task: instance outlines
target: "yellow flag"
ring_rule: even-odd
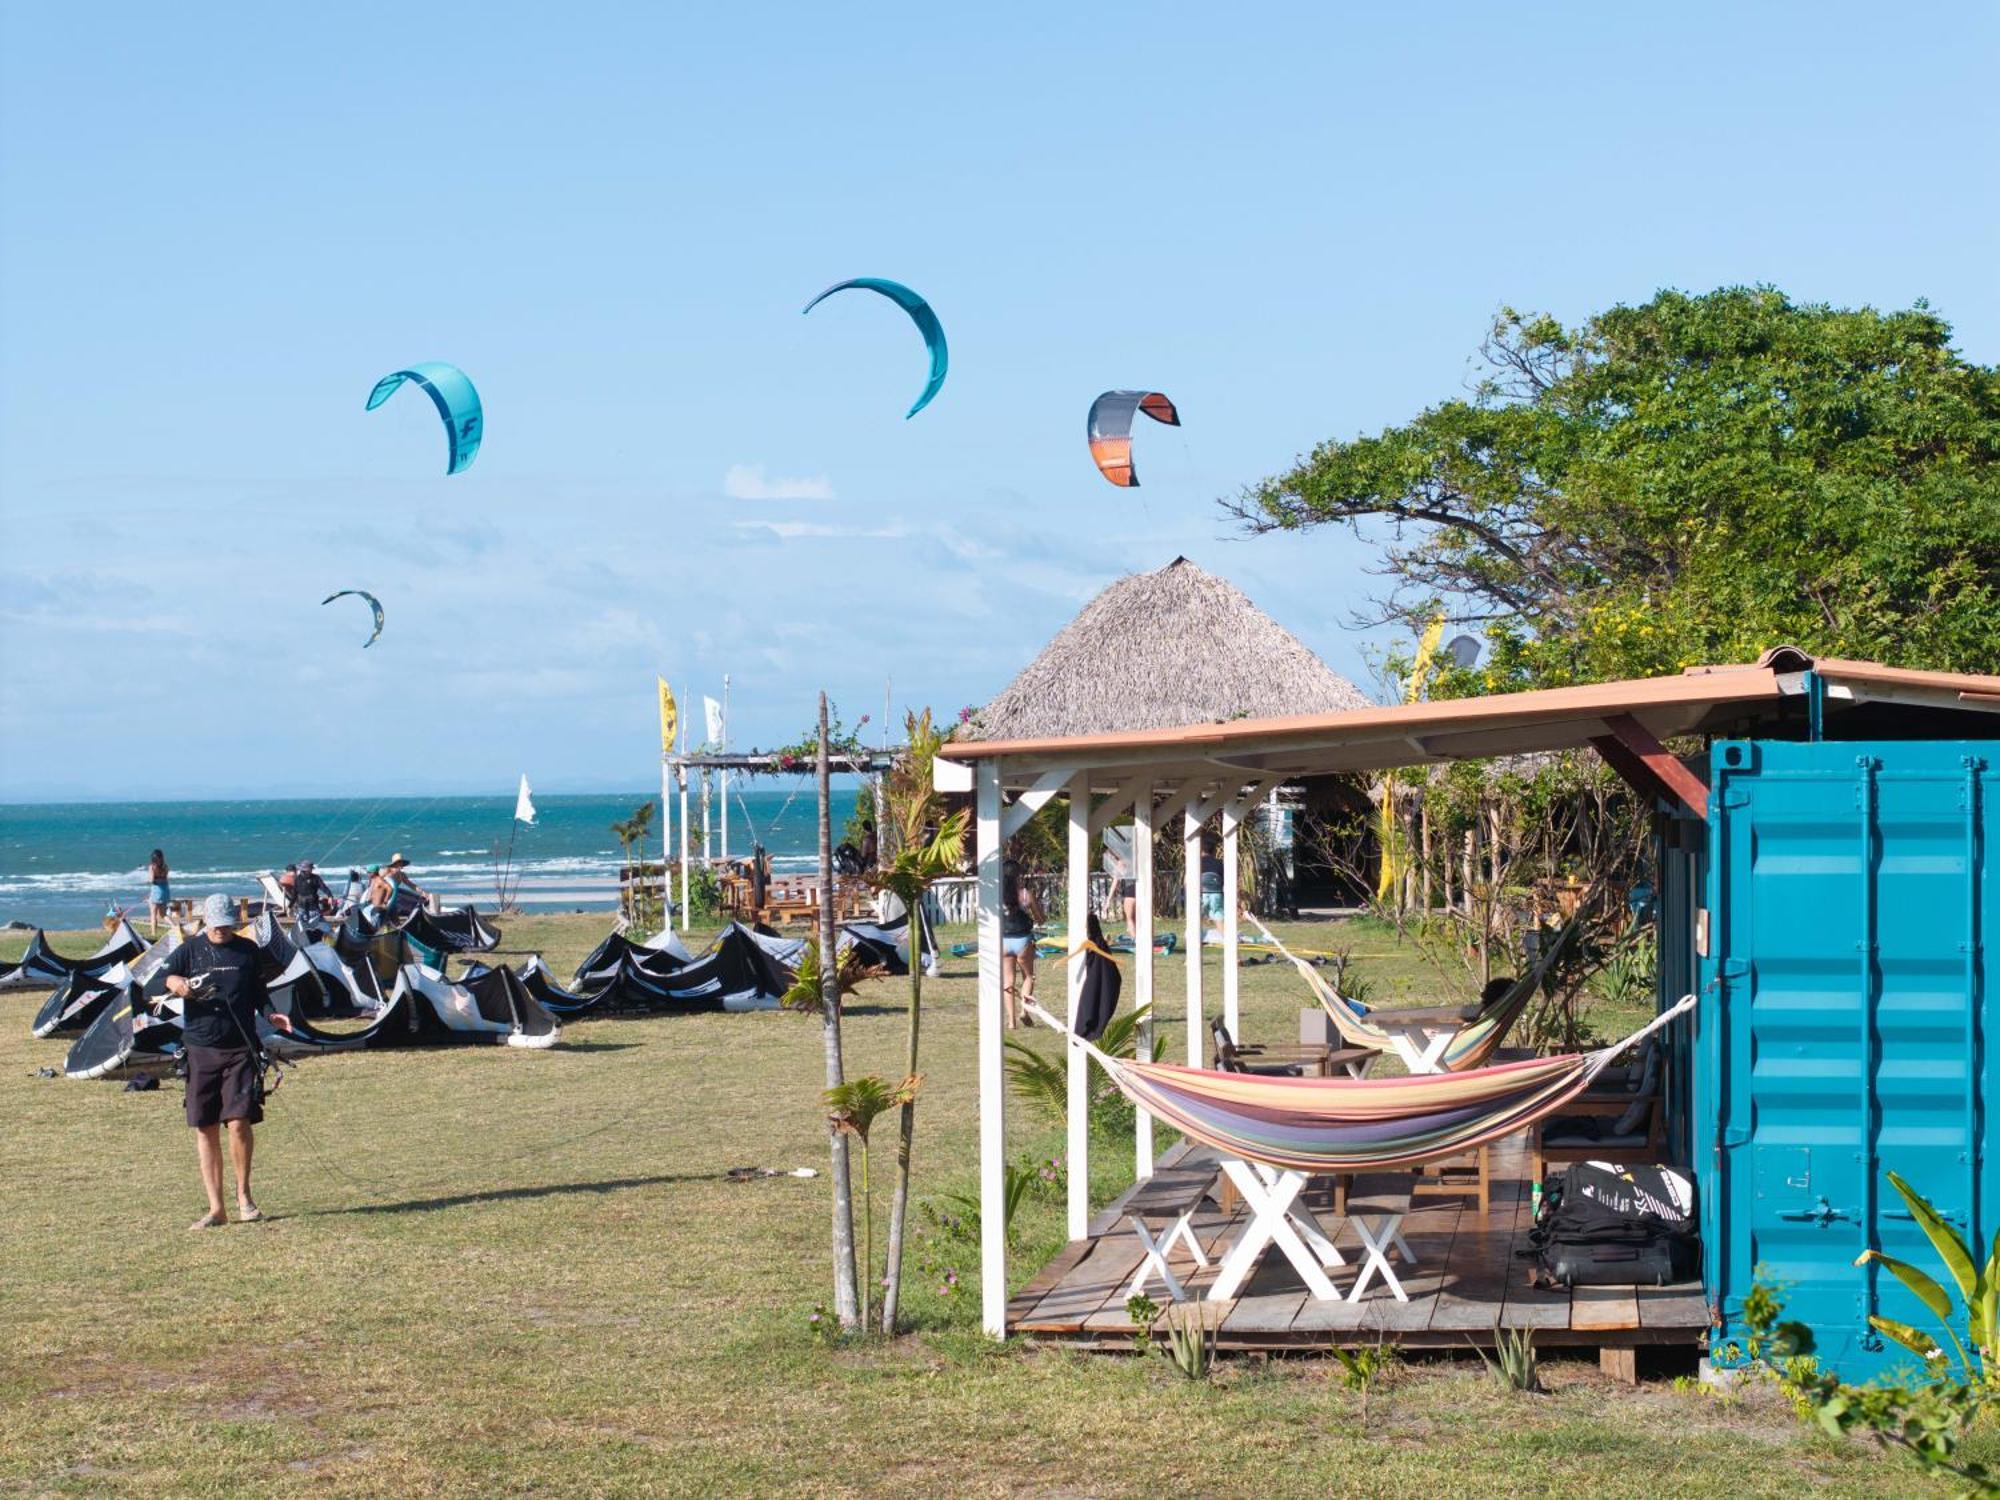
[[[1377,896],[1380,901],[1390,899],[1401,877],[1409,855],[1392,779],[1385,777],[1381,784],[1382,797],[1379,810],[1381,857]],[[1405,701],[1413,704],[1421,700],[1434,667],[1445,621],[1441,613],[1427,627],[1420,639],[1413,668],[1407,681]]]
[[[657,677],[662,754],[671,754],[674,749],[677,730],[677,707],[671,690],[665,679]]]

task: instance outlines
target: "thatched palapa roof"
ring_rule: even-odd
[[[1254,717],[1339,711],[1371,706],[1368,698],[1258,608],[1236,587],[1182,557],[1156,571],[1125,576],[1096,596],[974,720],[972,737],[991,740],[1103,733]]]

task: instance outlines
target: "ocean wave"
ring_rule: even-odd
[[[23,873],[0,876],[0,897],[60,894],[97,894],[142,891],[147,883],[144,868],[125,871],[68,871]],[[616,857],[564,856],[541,860],[515,860],[509,877],[560,876],[616,877],[622,867]],[[275,872],[268,868],[175,869],[169,882],[178,889],[211,885],[253,888],[259,874]],[[492,878],[495,862],[488,860],[475,863],[440,864],[418,867],[419,883],[446,884]],[[362,866],[321,866],[320,875],[338,890],[347,869]]]

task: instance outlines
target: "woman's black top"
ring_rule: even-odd
[[[1032,936],[1033,920],[1026,903],[1026,896],[1018,868],[1010,864],[1003,869],[1002,914],[1002,935],[1008,937]]]

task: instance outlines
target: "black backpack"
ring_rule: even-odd
[[[1675,1168],[1650,1165],[1622,1166],[1607,1162],[1583,1162],[1570,1166],[1557,1186],[1544,1197],[1540,1214],[1530,1234],[1530,1284],[1541,1286],[1626,1284],[1663,1285],[1692,1279],[1700,1262],[1693,1181]]]

